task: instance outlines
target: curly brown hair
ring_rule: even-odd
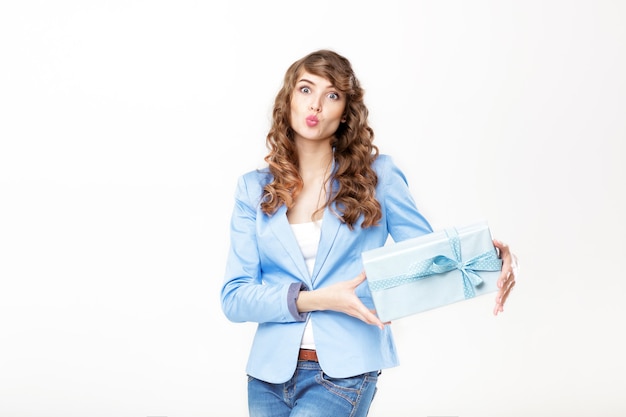
[[[345,122],[341,123],[331,142],[334,152],[335,168],[332,175],[333,188],[328,199],[320,210],[326,207],[335,207],[338,212],[337,216],[352,229],[363,214],[362,228],[377,225],[382,216],[380,205],[374,194],[378,179],[371,165],[380,152],[373,143],[374,133],[368,122],[368,110],[364,102],[364,91],[355,75],[350,62],[344,57],[331,50],[321,50],[311,53],[292,64],[285,73],[283,84],[276,97],[273,110],[273,122],[265,141],[269,152],[264,159],[268,164],[273,180],[265,186],[261,206],[264,213],[271,215],[284,203],[288,209],[294,205],[295,199],[304,185],[298,170],[299,162],[293,137],[294,133],[290,125],[290,108],[292,96],[299,76],[304,71],[326,78],[346,97]]]

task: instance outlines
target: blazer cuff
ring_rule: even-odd
[[[302,283],[296,283],[291,283],[288,289],[287,299],[288,307],[289,311],[295,319],[297,321],[301,322],[306,320],[308,313],[300,313],[297,308],[296,303],[300,291],[307,290],[306,286]]]

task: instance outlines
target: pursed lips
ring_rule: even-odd
[[[319,123],[319,119],[314,115],[311,115],[306,118],[306,122],[308,126],[313,127],[311,126],[315,126]]]

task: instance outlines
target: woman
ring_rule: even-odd
[[[375,393],[380,370],[398,365],[398,361],[390,327],[376,316],[363,269],[361,252],[384,245],[389,235],[397,242],[431,232],[431,226],[416,208],[404,176],[388,156],[380,154],[373,142],[374,134],[368,123],[368,111],[363,100],[363,91],[347,59],[328,49],[312,53],[293,63],[286,72],[283,85],[275,100],[272,125],[267,137],[267,168],[247,173],[239,179],[231,222],[231,243],[221,297],[223,311],[231,322],[258,322],[247,366],[249,411],[251,416],[366,416]],[[513,256],[506,245],[493,241],[504,261],[494,313],[500,313],[515,281]]]

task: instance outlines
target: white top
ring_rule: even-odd
[[[304,258],[309,274],[312,275],[318,248],[321,232],[322,219],[314,222],[291,224],[291,227]],[[301,343],[301,348],[308,349],[315,349],[313,333],[313,323],[309,316]]]

